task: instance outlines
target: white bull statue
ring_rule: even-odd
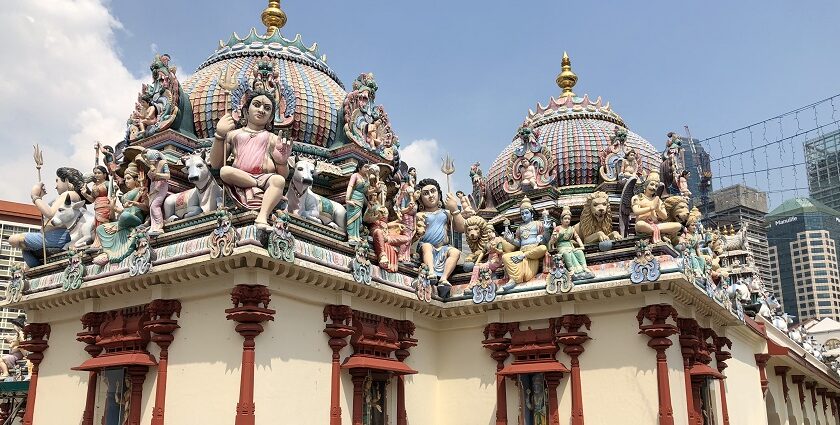
[[[346,208],[338,203],[315,193],[311,189],[314,179],[317,174],[316,163],[304,158],[291,157],[289,161],[291,170],[293,170],[287,195],[288,205],[288,211],[292,214],[304,219],[330,226],[342,232],[346,230]]]
[[[168,221],[192,217],[206,212],[215,211],[221,203],[222,189],[212,176],[209,168],[202,153],[192,153],[181,158],[181,162],[185,166],[181,169],[195,187],[183,192],[168,195],[164,202],[164,215]]]

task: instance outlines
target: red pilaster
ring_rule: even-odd
[[[33,425],[34,411],[36,400],[38,377],[39,367],[44,357],[43,353],[48,347],[48,341],[51,329],[49,323],[29,323],[24,327],[25,340],[19,345],[22,349],[31,352],[27,357],[33,365],[31,373],[26,405],[23,421],[23,425]]]
[[[360,369],[352,369],[350,372],[353,385],[353,397],[352,420],[352,425],[364,425],[362,421],[363,419],[364,393],[364,382],[368,372]]]
[[[557,394],[557,388],[562,378],[562,374],[549,373],[545,375],[545,379],[548,389],[548,425],[560,425],[559,416],[559,404]]]
[[[829,405],[831,409],[832,414],[836,419],[836,407],[835,400],[836,402],[837,393],[833,392],[827,392],[826,395],[828,399]]]
[[[96,357],[103,351],[103,347],[96,345],[96,341],[100,331],[100,327],[105,319],[105,313],[91,312],[82,316],[81,320],[84,331],[77,333],[77,341],[81,342],[85,344],[85,351],[92,357]],[[81,425],[94,425],[94,412],[98,373],[94,371],[90,371],[87,389],[86,400]]]
[[[327,324],[324,331],[330,338],[328,343],[332,351],[331,370],[331,382],[330,425],[341,425],[340,386],[340,351],[348,344],[345,338],[353,334],[353,330],[350,326],[350,320],[352,316],[352,310],[349,306],[339,305],[327,305],[324,310],[324,321],[331,320],[332,323]]]
[[[510,325],[505,323],[491,323],[486,326],[484,332],[485,339],[481,342],[485,348],[491,351],[491,358],[497,362],[496,368],[497,372],[501,371],[504,367],[504,363],[509,356],[508,349],[512,340],[506,336],[510,329]],[[508,425],[507,413],[506,384],[505,377],[497,373],[496,378],[497,399],[496,416],[496,425]]]
[[[782,382],[783,386],[783,390],[784,400],[787,401],[789,400],[789,389],[787,381],[787,373],[791,368],[787,366],[775,366],[774,369],[776,375],[781,377]]]
[[[693,390],[691,375],[691,371],[700,341],[699,334],[699,326],[696,320],[688,318],[678,318],[677,322],[680,332],[679,339],[684,368],[684,375],[686,399],[686,406],[689,424],[696,425],[700,416],[697,410],[697,398]]]
[[[158,299],[151,302],[147,308],[150,319],[145,325],[145,329],[153,334],[151,340],[159,346],[160,352],[157,375],[155,397],[155,404],[152,417],[151,425],[163,425],[165,421],[165,405],[168,367],[168,349],[174,339],[173,333],[179,326],[173,316],[181,313],[181,303],[177,300]]]
[[[731,352],[724,350],[724,347],[731,349],[732,343],[727,337],[714,337],[715,351],[715,357],[718,371],[723,373],[728,365],[725,362],[732,357]],[[719,379],[719,385],[721,400],[721,406],[723,422],[723,425],[730,425],[726,392],[725,379]]]
[[[770,354],[762,353],[754,355],[755,359],[757,365],[759,369],[760,377],[760,384],[763,396],[766,395],[769,383],[766,373],[766,365],[770,358]]]
[[[816,394],[815,392],[817,383],[813,381],[805,383],[805,387],[810,390],[810,392],[812,400],[812,407],[814,411],[814,412],[816,416],[816,409],[817,403]]]
[[[131,402],[129,407],[128,418],[128,425],[141,425],[141,414],[143,386],[148,370],[148,366],[129,366],[127,369],[127,373],[131,384],[130,397]]]
[[[587,315],[569,314],[560,317],[559,324],[566,331],[557,333],[557,342],[564,345],[563,352],[570,356],[571,362],[570,380],[571,386],[572,403],[571,410],[571,425],[584,425],[584,414],[582,398],[582,385],[580,372],[579,357],[585,350],[582,344],[591,339],[586,332],[581,332],[579,329],[585,326],[588,331],[591,327],[591,321]]]
[[[670,317],[676,321],[677,311],[669,304],[658,304],[642,307],[637,315],[640,330],[638,334],[644,334],[650,338],[648,344],[656,353],[659,408],[659,425],[674,425],[673,410],[671,401],[666,350],[673,344],[669,337],[679,332],[675,325],[665,322]],[[646,325],[642,324],[646,318],[651,323]]]
[[[816,393],[820,396],[822,401],[823,410],[824,414],[827,409],[826,399],[826,395],[827,389],[823,388],[816,388]]]
[[[805,380],[805,375],[792,375],[792,382],[798,385],[798,393],[799,397],[800,405],[804,412],[805,398],[805,393],[803,387]]]
[[[231,292],[233,307],[225,310],[227,319],[237,322],[235,330],[244,338],[239,401],[236,408],[236,414],[235,425],[255,425],[254,385],[255,338],[264,331],[262,323],[273,319],[276,311],[268,308],[270,301],[270,292],[264,285],[236,285]]]
[[[415,331],[415,326],[412,321],[403,320],[396,323],[400,348],[394,352],[398,361],[404,362],[410,354],[408,350],[417,345],[417,340],[412,337]],[[405,404],[405,388],[404,375],[399,374],[397,377],[397,425],[408,425],[408,419]]]

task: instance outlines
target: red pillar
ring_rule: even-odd
[[[562,374],[550,373],[545,374],[545,379],[548,389],[548,425],[559,425],[559,405],[557,393],[557,388],[562,377]]]
[[[819,388],[815,390],[817,394],[820,395],[822,402],[823,410],[824,414],[827,409],[826,399],[825,397],[827,390],[828,389],[823,388]]]
[[[816,394],[815,392],[817,383],[813,381],[811,382],[807,382],[805,383],[805,387],[810,390],[810,392],[812,400],[812,407],[814,412],[815,418],[816,416],[816,407],[817,405]]]
[[[351,375],[351,380],[353,384],[353,397],[352,420],[352,425],[363,425],[364,386],[364,382],[367,374],[367,370],[357,369],[353,369],[350,371]]]
[[[680,332],[679,340],[684,367],[684,381],[686,397],[686,406],[689,424],[693,425],[697,424],[700,417],[697,407],[699,393],[695,394],[692,383],[691,375],[690,371],[693,365],[698,346],[700,344],[699,331],[699,325],[694,319],[686,318],[678,318],[677,322]]]
[[[350,325],[350,320],[352,316],[352,310],[349,306],[339,305],[327,305],[324,310],[324,321],[330,320],[333,322],[326,325],[324,332],[330,337],[328,343],[332,351],[331,370],[331,392],[329,422],[330,425],[341,425],[340,386],[340,352],[347,344],[346,337],[352,335],[353,331]]]
[[[801,407],[804,415],[805,395],[803,385],[805,381],[805,375],[792,375],[792,382],[798,385],[798,394]]]
[[[582,345],[587,341],[591,339],[586,332],[581,332],[580,328],[585,326],[587,330],[591,328],[591,321],[588,316],[584,315],[572,314],[561,316],[559,325],[567,331],[556,335],[557,342],[564,345],[563,352],[570,356],[571,362],[570,380],[572,401],[571,412],[571,425],[584,425],[584,413],[582,399],[582,385],[580,373],[579,357],[585,350]]]
[[[636,314],[640,329],[639,333],[649,337],[648,346],[655,350],[656,354],[659,407],[659,425],[674,425],[673,410],[671,401],[666,349],[673,344],[669,337],[679,332],[675,325],[665,322],[670,317],[676,320],[677,312],[673,307],[667,304],[657,304],[644,307]],[[645,318],[649,321],[649,325],[642,325]]]
[[[105,314],[98,312],[90,312],[82,316],[81,320],[83,328],[82,332],[77,333],[77,341],[81,342],[86,344],[85,351],[92,357],[97,357],[104,349],[96,344],[99,335],[101,325],[105,318]],[[86,400],[81,425],[94,425],[94,413],[96,392],[98,376],[98,372],[90,371],[87,389]]]
[[[732,357],[730,352],[723,349],[725,347],[731,348],[732,343],[727,337],[714,337],[715,351],[715,356],[718,371],[722,373],[728,365],[724,362]],[[726,389],[724,379],[720,379],[719,384],[723,425],[730,425],[727,400]]]
[[[787,366],[775,366],[774,371],[776,375],[781,377],[783,389],[784,400],[787,401],[789,400],[789,389],[787,381],[787,373],[791,368]]]
[[[130,403],[128,415],[128,425],[141,425],[141,409],[143,386],[148,370],[148,366],[130,366],[126,369],[131,383],[130,398]]]
[[[255,339],[264,330],[262,323],[269,320],[273,320],[276,311],[268,308],[270,301],[270,291],[265,286],[257,285],[236,285],[231,292],[233,307],[225,310],[227,319],[238,323],[235,329],[244,339],[242,361],[239,402],[237,403],[235,425],[255,425],[254,385]],[[260,303],[264,307],[259,307]]]
[[[413,323],[406,320],[398,321],[396,325],[398,331],[399,347],[394,353],[399,362],[404,362],[410,354],[408,349],[417,345],[417,340],[411,337],[415,331],[415,327]],[[396,377],[397,381],[397,425],[408,425],[408,418],[405,403],[405,388],[404,375],[399,375]]]
[[[766,373],[766,365],[770,358],[770,354],[764,353],[755,354],[755,360],[757,365],[759,369],[760,377],[760,384],[763,396],[766,394],[769,384]]]
[[[160,348],[160,353],[157,374],[155,398],[151,425],[163,425],[165,421],[165,406],[168,365],[168,349],[174,339],[173,333],[179,326],[172,315],[180,315],[181,305],[178,300],[157,299],[151,302],[148,307],[150,319],[145,325],[145,329],[153,334],[151,338]]]
[[[511,325],[506,323],[491,323],[486,326],[484,332],[485,340],[481,341],[485,348],[491,351],[491,358],[497,362],[496,387],[497,408],[496,409],[496,425],[508,425],[507,413],[506,384],[505,377],[498,374],[504,367],[504,363],[509,356],[508,349],[510,346],[510,338],[506,337]]]
[[[23,421],[23,425],[33,425],[34,413],[36,399],[39,367],[44,357],[43,353],[48,347],[48,340],[51,329],[49,323],[30,323],[24,327],[24,332],[26,339],[21,343],[20,347],[30,353],[27,357],[33,365],[31,373],[26,405]]]

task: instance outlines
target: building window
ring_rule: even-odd
[[[818,295],[817,293],[817,298],[825,299],[830,298],[830,294],[826,293],[819,293]]]
[[[831,302],[829,301],[818,301],[818,305],[821,307],[826,307],[826,306],[830,307],[831,306]]]
[[[124,368],[109,368],[102,371],[99,375],[99,384],[97,387],[97,393],[95,409],[95,418],[99,418],[94,423],[105,425],[120,425],[127,423],[127,419],[130,396],[130,384]]]
[[[827,315],[831,315],[832,314],[832,310],[830,309],[820,309],[819,312],[819,314]]]

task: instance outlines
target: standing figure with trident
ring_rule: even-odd
[[[70,240],[68,229],[53,226],[51,220],[61,206],[72,206],[79,202],[84,203],[81,194],[84,189],[84,183],[82,175],[77,169],[66,167],[58,168],[56,172],[56,189],[58,196],[50,205],[42,199],[47,193],[44,183],[42,182],[40,170],[43,165],[43,157],[39,146],[34,145],[34,154],[39,182],[31,189],[31,198],[34,205],[38,208],[42,215],[44,224],[41,231],[37,233],[33,232],[13,235],[9,238],[10,245],[21,250],[24,260],[28,267],[36,267],[46,262],[46,253],[51,250],[62,250]]]

